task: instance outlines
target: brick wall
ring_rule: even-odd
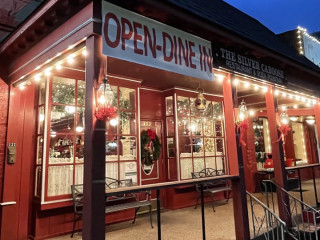
[[[8,87],[6,83],[0,78],[0,199],[2,198],[3,178],[4,168],[5,154],[6,148],[5,144],[6,138],[7,124],[7,120],[8,100]]]

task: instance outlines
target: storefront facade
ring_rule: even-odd
[[[320,80],[320,69],[282,45],[274,50],[260,41],[268,35],[270,43],[278,43],[274,35],[265,28],[260,39],[245,37],[246,32],[234,23],[239,32],[225,26],[221,18],[221,25],[176,1],[150,3],[146,2],[126,4],[124,0],[118,3],[82,1],[77,6],[50,1],[22,27],[24,31],[19,35],[14,35],[2,45],[0,54],[10,60],[1,77],[9,86],[8,122],[6,132],[6,145],[11,147],[5,157],[3,173],[2,198],[1,219],[1,239],[42,239],[71,232],[73,219],[70,185],[75,184],[90,183],[105,176],[116,179],[131,179],[135,185],[187,180],[191,178],[191,173],[207,168],[214,168],[228,175],[241,175],[237,156],[236,129],[241,130],[240,139],[243,155],[246,184],[249,191],[254,191],[256,182],[254,178],[258,163],[268,153],[272,153],[276,182],[283,186],[285,182],[284,171],[285,164],[279,137],[280,114],[285,111],[289,117],[298,117],[297,121],[290,120],[293,131],[284,136],[286,159],[299,159],[305,164],[319,162],[318,154],[320,127],[319,91],[315,87]],[[161,197],[163,208],[175,209],[194,205],[197,193],[186,188],[174,188],[164,191]],[[246,236],[245,215],[245,189],[242,180],[233,184],[233,192],[237,237]],[[110,94],[107,121],[101,121],[97,112],[100,103],[97,93],[103,79],[107,79],[106,87]],[[149,147],[142,133],[152,129],[162,146],[153,147],[152,154],[158,156],[155,161],[142,157],[144,149]],[[107,224],[131,219],[134,211],[109,214]],[[73,15],[58,27],[57,23],[63,7],[66,12],[74,10]],[[240,106],[242,99],[246,104],[248,125],[242,125]],[[201,112],[194,103],[202,92],[206,100],[205,109]],[[248,17],[226,4],[218,2],[215,7],[224,10],[228,9],[246,19]],[[37,40],[28,48],[18,49],[32,32]],[[41,37],[34,32],[43,24],[52,25],[47,31],[44,27]],[[94,196],[98,188],[92,187],[89,192]],[[315,120],[314,125],[308,125],[307,120]],[[249,22],[256,27],[263,28],[260,24]],[[198,11],[206,6],[199,4]],[[9,159],[11,148],[14,157]],[[314,145],[306,143],[316,140]],[[95,221],[87,217],[84,221]],[[76,228],[82,229],[81,222]]]

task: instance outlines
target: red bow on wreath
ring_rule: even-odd
[[[240,128],[240,138],[239,136],[240,145],[246,146],[246,143],[244,138],[244,134],[247,130],[249,128],[249,124],[248,119],[244,119],[240,124],[238,124],[237,128],[237,132]]]
[[[95,117],[100,120],[108,120],[116,117],[116,114],[117,108],[113,106],[108,105],[110,106],[98,107],[95,112]]]
[[[149,136],[150,140],[154,140],[156,136],[155,130],[154,132],[152,129],[147,129],[147,135]]]

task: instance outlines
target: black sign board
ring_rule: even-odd
[[[277,84],[282,84],[282,85],[286,82],[285,77],[284,71],[263,62],[251,56],[233,51],[224,47],[215,48],[213,55],[213,61],[214,67],[221,67],[229,70],[235,72],[247,75],[264,80]]]

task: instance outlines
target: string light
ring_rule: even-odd
[[[282,97],[286,97],[287,95],[284,91],[282,94]]]
[[[83,57],[84,56],[87,56],[87,52],[85,48],[82,52]]]
[[[38,82],[41,80],[41,73],[39,73],[35,75],[34,78],[35,81]]]
[[[286,111],[287,107],[286,106],[282,106],[281,109],[282,111]]]
[[[260,88],[256,85],[254,85],[254,90],[258,91],[259,89]]]
[[[237,86],[239,82],[239,80],[238,79],[234,79],[233,83],[235,87],[236,86]]]
[[[249,88],[250,85],[249,82],[245,82],[244,85],[245,88]]]
[[[267,87],[263,87],[262,90],[265,94],[268,90],[268,88]]]
[[[279,91],[277,90],[275,90],[275,96],[278,96],[279,95]]]
[[[293,107],[295,109],[299,108],[298,107],[296,103]]]
[[[60,63],[59,62],[56,66],[57,71],[58,70],[61,70],[62,67]]]

